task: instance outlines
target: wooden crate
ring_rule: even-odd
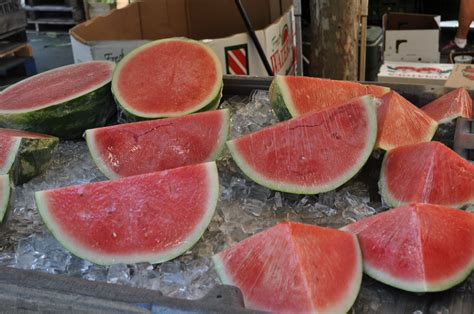
[[[0,35],[24,28],[26,27],[26,16],[25,12],[21,6],[20,0],[0,0]]]

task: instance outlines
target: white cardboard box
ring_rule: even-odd
[[[439,27],[440,21],[440,16],[415,14],[395,13],[384,14],[383,22],[385,32],[384,61],[424,62],[436,63],[440,63],[439,41],[440,31]]]
[[[444,85],[453,69],[453,64],[416,63],[402,62],[385,62],[380,69],[378,75],[378,82],[385,83],[419,84],[428,85]]]
[[[245,27],[236,8],[233,0],[144,0],[120,9],[114,10],[107,15],[84,22],[73,28],[70,33],[75,64],[92,60],[109,60],[117,62],[134,49],[152,40],[170,37],[187,37],[201,40],[209,45],[219,57],[225,74],[266,76],[267,73],[252,41],[245,31]],[[295,69],[295,59],[294,12],[291,0],[245,0],[244,4],[255,28],[259,40],[275,74],[293,74]],[[209,6],[214,9],[209,12]]]

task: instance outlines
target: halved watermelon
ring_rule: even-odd
[[[453,207],[459,207],[474,202],[474,166],[443,144],[436,141],[399,147],[387,152],[383,161],[379,184],[380,191],[384,200],[393,207],[411,203],[430,203]]]
[[[474,214],[455,209],[429,204],[412,204],[396,208],[364,219],[342,228],[357,235],[362,252],[365,272],[370,276],[384,283],[404,290],[416,292],[426,292],[446,290],[463,281],[474,268]]]
[[[114,180],[67,187],[34,193],[37,207],[46,225],[61,244],[77,256],[98,264],[131,263],[146,262],[155,263],[164,262],[182,254],[197,242],[211,221],[217,203],[219,186],[217,168],[214,162],[211,162]]]
[[[258,310],[285,313],[345,313],[350,309],[356,298],[361,285],[362,273],[362,262],[359,246],[355,236],[338,230],[290,222],[284,222],[244,240],[214,256],[213,260],[217,272],[223,283],[237,286],[242,292],[246,307]]]
[[[10,199],[10,190],[11,192],[10,185],[10,180],[8,175],[0,175],[0,222],[2,222],[5,216],[6,212],[7,211]]]
[[[280,120],[286,120],[292,117],[297,117],[309,112],[323,110],[327,108],[339,105],[354,98],[370,94],[377,96],[381,96],[389,91],[389,88],[372,85],[364,85],[354,82],[296,76],[276,76],[271,84],[269,95],[274,111]]]
[[[229,118],[229,111],[225,109],[198,113],[181,117],[144,121],[88,130],[85,134],[90,153],[99,169],[109,178],[115,178],[152,172],[216,160],[221,153],[228,136],[230,123]]]
[[[472,118],[472,100],[469,94],[466,89],[461,87],[450,92],[440,97],[426,105],[421,108],[423,111],[440,124],[442,124],[453,120],[459,117]]]
[[[221,97],[223,76],[220,61],[214,52],[203,43],[185,38],[169,38],[155,41],[140,47],[127,55],[118,65],[113,77],[112,88],[113,93],[126,118],[132,121],[138,120],[178,116],[202,110],[215,109],[218,105]]]
[[[21,184],[31,179],[44,171],[48,167],[59,140],[57,137],[24,131],[9,129],[0,129],[0,160],[0,174],[7,174],[11,176],[15,184]]]
[[[396,147],[430,141],[435,133],[437,128],[438,124],[425,113],[396,92],[392,91],[381,97],[382,103],[377,109],[377,120],[378,130],[376,148],[380,148],[387,151]]]
[[[226,143],[233,158],[242,171],[255,182],[275,190],[299,194],[315,194],[335,189],[347,181],[357,173],[365,163],[372,152],[376,136],[376,111],[373,96],[363,96],[340,106],[309,114],[262,129]]]
[[[41,73],[11,86],[0,93],[0,127],[19,129],[48,134],[63,138],[79,138],[86,129],[102,126],[115,110],[110,85],[115,64],[107,61],[92,61],[84,63],[65,66]]]

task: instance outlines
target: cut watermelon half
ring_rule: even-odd
[[[271,189],[298,194],[315,194],[335,189],[353,177],[365,163],[372,152],[376,136],[376,111],[373,96],[364,96],[337,107],[333,107],[323,111],[312,113],[259,130],[226,143],[233,158],[242,171],[254,181]]]
[[[98,168],[109,178],[115,178],[136,175],[216,160],[221,153],[228,136],[230,123],[229,111],[225,109],[187,115],[182,117],[145,121],[125,124],[89,130],[85,133],[88,146],[91,154]]]
[[[387,152],[383,160],[379,186],[382,197],[389,204],[394,207],[410,203],[429,203],[442,205],[450,207],[459,207],[474,202],[474,166],[443,144],[436,141],[399,147]]]
[[[242,291],[246,307],[258,310],[289,313],[306,313],[310,312],[333,313],[345,313],[350,309],[356,298],[361,285],[362,273],[362,261],[359,246],[355,236],[342,231],[297,223],[285,222],[244,240],[214,256],[213,260],[217,272],[223,283],[236,286]]]
[[[184,38],[169,38],[155,41],[140,47],[127,55],[118,65],[113,77],[112,88],[113,93],[118,103],[123,110],[126,118],[130,120],[138,120],[178,116],[202,110],[215,109],[218,105],[222,94],[223,76],[220,61],[212,49],[200,42]]]
[[[376,148],[380,148],[387,151],[396,147],[430,141],[433,137],[436,131],[438,125],[436,121],[430,118],[428,115],[397,93],[392,91],[381,97],[382,104],[377,109],[377,118],[378,130]]]
[[[62,138],[76,138],[81,136],[86,129],[102,126],[115,111],[110,85],[115,64],[107,61],[92,61],[90,62],[65,66],[41,73],[11,86],[0,93],[0,127],[25,130],[53,135]]]
[[[421,108],[423,111],[440,124],[442,124],[453,120],[459,117],[470,118],[472,117],[472,100],[469,94],[466,89],[461,87],[450,92],[444,95],[433,101]]]
[[[24,183],[43,172],[49,165],[56,147],[59,142],[58,138],[52,136],[24,131],[9,129],[0,129],[0,160],[0,174],[7,174],[11,176],[15,184],[20,184]]]
[[[370,94],[379,97],[391,90],[389,88],[372,85],[365,85],[354,82],[296,76],[276,76],[271,84],[269,95],[274,111],[280,120],[286,120],[292,117],[297,117],[310,112],[315,112],[339,105],[354,98]]]
[[[463,281],[474,268],[474,215],[465,211],[429,204],[412,204],[400,207],[361,220],[342,228],[357,235],[361,247],[364,265],[364,271],[370,276],[386,284],[405,290],[415,292],[425,292],[440,291],[448,289]]]
[[[217,168],[215,162],[211,162],[114,180],[67,187],[35,193],[37,207],[45,223],[57,240],[72,253],[91,262],[104,265],[119,263],[136,263],[141,262],[160,263],[179,256],[190,248],[198,241],[210,222],[217,204],[219,186]]]
[[[10,200],[10,180],[8,175],[0,175],[0,222],[2,222],[4,218],[8,208]]]

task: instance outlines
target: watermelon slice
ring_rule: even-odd
[[[6,212],[7,211],[10,199],[10,180],[8,175],[0,175],[0,222],[2,222],[5,216]]]
[[[393,207],[411,203],[430,203],[453,207],[459,207],[474,202],[474,166],[443,144],[439,142],[429,142],[399,147],[386,153],[383,161],[379,185],[380,191],[384,200]]]
[[[430,141],[435,133],[437,128],[437,123],[421,110],[397,93],[392,91],[381,97],[382,103],[377,109],[377,120],[378,130],[376,148],[380,148],[387,151],[396,147]]]
[[[470,273],[474,267],[474,214],[455,209],[429,204],[412,204],[400,207],[364,219],[342,228],[357,235],[361,247],[364,265],[364,271],[370,276],[384,283],[407,291],[420,292],[440,291],[448,289],[463,281]]]
[[[86,138],[89,149],[94,160],[99,169],[109,178],[115,178],[136,175],[216,160],[221,153],[228,136],[230,123],[229,118],[229,111],[225,109],[193,114],[180,117],[138,122],[88,130],[86,132]]]
[[[363,96],[369,94],[376,96],[381,96],[389,91],[389,88],[372,85],[364,85],[354,82],[307,77],[295,76],[276,76],[271,84],[269,96],[274,110],[280,120],[286,120],[292,117],[297,117],[309,112],[323,110],[329,107],[336,106],[357,97]]]
[[[433,101],[421,108],[423,111],[440,124],[442,124],[453,120],[459,117],[472,118],[472,100],[467,90],[461,87],[452,91]]]
[[[362,273],[362,261],[359,247],[356,237],[348,233],[337,230],[298,223],[284,222],[244,240],[214,256],[213,260],[217,272],[223,283],[236,286],[242,291],[246,307],[258,310],[289,313],[307,313],[311,312],[332,313],[345,313],[350,309],[356,298],[361,285]]]
[[[259,130],[226,143],[233,158],[242,171],[254,181],[271,189],[298,194],[315,194],[335,189],[347,181],[357,173],[365,163],[372,152],[376,136],[376,111],[373,96],[364,96],[337,107],[333,107],[323,111],[312,113]]]
[[[0,174],[11,174],[14,184],[21,184],[26,182],[44,171],[48,167],[59,140],[58,138],[46,135],[24,131],[9,129],[0,129],[0,160]]]
[[[179,116],[201,110],[214,109],[218,106],[221,97],[223,84],[223,76],[220,61],[214,52],[203,43],[185,38],[171,38],[158,40],[138,48],[126,56],[119,64],[114,74],[112,85],[112,91],[118,103],[123,110],[126,119],[133,121],[147,119]]]
[[[110,91],[110,84],[115,63],[106,61],[94,61],[85,63],[65,66],[36,75],[11,86],[0,93],[0,127],[19,129],[48,134],[67,139],[80,137],[86,129],[102,126],[115,110],[112,95]]]
[[[131,263],[146,262],[155,263],[164,262],[182,254],[197,242],[211,221],[217,203],[219,186],[217,168],[215,162],[211,162],[114,180],[67,187],[35,193],[37,207],[46,225],[61,244],[77,256],[98,264]]]

